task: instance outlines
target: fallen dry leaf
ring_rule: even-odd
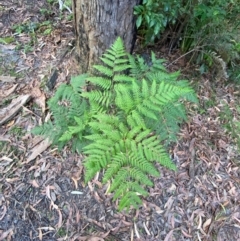
[[[15,82],[16,78],[17,77],[9,76],[0,76],[0,81],[5,82]]]
[[[13,160],[13,159],[6,156],[4,156],[0,158],[0,166],[8,166]]]
[[[56,210],[58,211],[59,217],[57,225],[57,228],[61,228],[63,224],[62,220],[63,222],[62,218],[62,214],[60,210],[61,209]]]
[[[6,214],[7,210],[7,208],[4,204],[4,206],[2,206],[1,217],[0,215],[0,220],[2,220]]]
[[[78,180],[80,180],[80,176],[79,178],[71,177],[71,178],[73,181],[76,189],[78,189]]]
[[[46,104],[46,97],[44,93],[44,92],[41,91],[40,88],[36,87],[34,87],[31,92],[31,94],[33,98],[33,102],[35,102],[38,106],[42,108],[42,112],[44,113],[45,112]]]
[[[42,108],[42,112],[44,113],[45,112],[46,104],[46,97],[43,91],[41,91],[39,82],[35,80],[35,82],[34,80],[31,86],[31,95],[33,98],[33,102],[35,102],[38,106]]]
[[[37,188],[39,188],[39,185],[37,181],[36,180],[32,180],[28,182],[34,187]]]
[[[206,229],[211,223],[212,219],[210,218],[206,220],[203,225],[203,229],[206,233]]]
[[[41,229],[37,230],[39,231],[39,236],[38,236],[40,241],[41,241],[43,237],[42,230]]]
[[[164,240],[165,241],[171,241],[172,239],[173,231],[175,230],[171,230],[166,236]]]
[[[27,159],[26,163],[27,162],[28,163],[33,160],[40,154],[48,148],[51,144],[51,142],[47,139],[45,139],[35,146],[34,147],[31,151],[30,149],[31,154]]]
[[[6,181],[10,183],[12,183],[18,181],[20,179],[17,177],[13,178],[6,178]]]
[[[13,233],[13,229],[12,228],[8,230],[4,232],[3,233],[1,229],[0,232],[0,241],[2,241],[6,240],[6,237],[8,241],[10,237],[11,239],[11,237]]]
[[[150,236],[151,235],[144,221],[143,224],[145,230],[148,236],[149,235]]]
[[[27,94],[28,95],[24,95],[20,96],[12,101],[9,105],[1,110],[0,111],[0,125],[1,125],[8,121],[18,113],[21,109],[23,105],[27,103],[30,99],[31,96]]]
[[[13,126],[15,122],[16,121],[12,120],[11,121],[10,120],[6,126],[8,128]]]
[[[16,84],[14,85],[10,88],[6,90],[0,90],[0,98],[6,98],[7,97],[15,91],[18,85],[19,84]]]
[[[136,223],[134,221],[134,230],[137,237],[137,238],[141,238],[140,237]]]
[[[83,236],[75,235],[73,239],[70,240],[73,241],[103,241],[105,240],[99,237],[95,237]]]

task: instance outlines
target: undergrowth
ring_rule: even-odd
[[[182,52],[187,56],[189,61],[200,66],[198,70],[202,73],[211,71],[217,79],[221,78],[234,80],[240,82],[240,76],[239,66],[240,62],[240,18],[240,0],[227,1],[223,0],[208,0],[196,1],[188,0],[184,1],[168,0],[143,0],[142,5],[136,6],[134,12],[137,17],[137,26],[139,29],[139,33],[145,40],[145,44],[153,44],[156,39],[163,44],[168,45],[170,49],[175,48],[181,48]]]
[[[114,193],[113,200],[119,199],[119,210],[132,207],[138,208],[141,203],[141,198],[148,195],[147,188],[154,185],[150,177],[159,177],[159,172],[156,167],[156,162],[171,170],[176,170],[175,164],[171,161],[164,145],[176,140],[179,124],[186,120],[186,114],[183,100],[198,102],[193,90],[185,80],[178,80],[179,72],[168,74],[163,65],[163,60],[156,59],[153,52],[151,58],[152,66],[147,65],[141,57],[134,57],[126,53],[122,40],[118,38],[112,46],[101,58],[103,65],[94,65],[95,73],[90,76],[86,74],[72,78],[70,85],[63,84],[57,89],[56,94],[47,102],[54,118],[41,126],[35,128],[33,132],[50,138],[53,143],[61,147],[70,142],[74,150],[84,154],[85,182],[89,181],[99,172],[104,170],[102,180],[103,184],[108,184],[108,193]]]

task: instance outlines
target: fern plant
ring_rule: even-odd
[[[59,132],[53,137],[63,144],[70,140],[85,143],[81,150],[85,157],[84,163],[85,171],[85,182],[90,181],[98,171],[104,170],[102,182],[109,185],[108,192],[114,193],[113,200],[119,199],[119,210],[132,207],[138,208],[141,203],[141,196],[148,196],[147,187],[154,186],[151,177],[160,175],[154,164],[158,163],[172,170],[176,170],[176,166],[172,163],[164,146],[164,142],[169,142],[176,138],[179,124],[186,119],[186,115],[183,103],[183,98],[192,101],[197,101],[193,90],[186,81],[177,81],[179,73],[168,74],[162,64],[163,60],[157,60],[152,52],[151,58],[152,66],[147,65],[140,56],[134,58],[126,53],[122,40],[119,37],[101,59],[104,64],[92,66],[96,71],[92,77],[84,75],[72,80],[70,85],[60,87],[56,94],[48,103],[54,117],[54,121],[37,128],[38,133],[51,135],[44,130],[48,125],[52,125]],[[65,97],[69,102],[68,110],[58,103]]]
[[[62,84],[57,90],[55,94],[48,102],[48,106],[52,113],[53,119],[47,122],[40,126],[35,127],[32,132],[37,135],[41,135],[49,138],[52,143],[58,145],[59,150],[71,140],[72,150],[81,152],[83,147],[87,142],[83,137],[84,133],[88,133],[86,124],[88,120],[86,109],[88,108],[88,104],[86,100],[80,97],[80,93],[82,92],[85,85],[86,74],[71,78],[70,85]]]

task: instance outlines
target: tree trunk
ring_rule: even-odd
[[[133,49],[136,36],[135,18],[133,14],[133,6],[140,4],[141,0],[72,0],[76,35],[76,52],[80,67],[80,71],[83,73],[88,71],[92,64],[97,62],[106,49],[110,47],[119,35],[123,39],[127,51],[131,52]]]

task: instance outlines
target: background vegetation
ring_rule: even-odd
[[[135,6],[135,13],[137,16],[137,26],[142,36],[145,40],[145,44],[151,44],[157,40],[168,45],[171,49],[180,47],[183,54],[187,53],[190,61],[199,64],[199,69],[201,73],[207,72],[218,66],[215,75],[218,79],[220,77],[229,78],[236,81],[240,81],[240,71],[237,67],[240,63],[240,34],[239,30],[240,20],[240,0],[227,1],[223,0],[205,0],[201,1],[195,0],[183,0],[179,1],[175,0],[164,1],[160,0],[144,0],[143,5]]]

